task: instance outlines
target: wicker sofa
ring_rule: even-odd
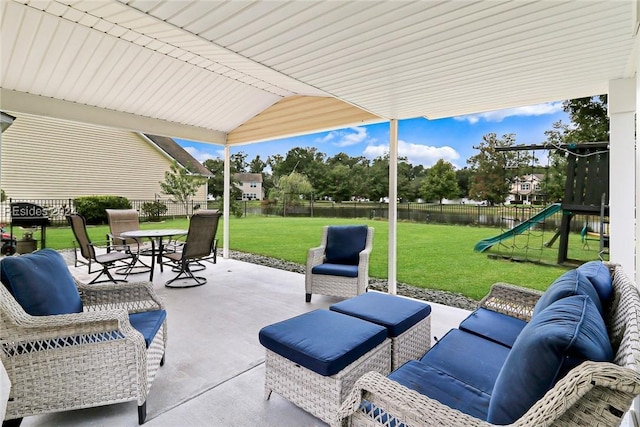
[[[609,301],[603,305],[601,319],[605,325],[612,352],[612,362],[596,362],[588,360],[578,364],[561,378],[518,418],[510,422],[490,423],[486,417],[469,416],[468,402],[459,403],[464,409],[460,410],[442,403],[394,380],[394,372],[389,377],[375,373],[367,373],[358,380],[339,411],[333,425],[405,427],[414,426],[483,426],[500,425],[523,426],[583,426],[587,425],[616,426],[620,424],[633,399],[640,394],[640,297],[637,289],[618,265],[604,264],[611,276],[612,293]],[[507,315],[515,319],[523,319],[525,325],[534,323],[532,317],[536,304],[543,294],[506,284],[497,284],[492,287],[490,294],[481,301],[480,308],[499,316]],[[464,355],[466,364],[480,374],[489,375],[494,366],[489,361],[489,368],[485,369],[482,351]],[[500,323],[493,319],[494,325],[487,325],[486,336],[494,334],[500,338],[509,327],[502,328]],[[503,344],[507,355],[514,350]],[[431,351],[445,341],[446,335]],[[573,297],[571,301],[580,298],[589,299],[585,296]],[[495,343],[501,340],[487,340]],[[457,334],[465,333],[456,329]],[[516,394],[522,390],[512,390]]]

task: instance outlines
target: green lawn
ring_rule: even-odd
[[[397,271],[398,281],[416,286],[459,293],[478,300],[486,294],[493,283],[502,281],[542,290],[567,269],[559,266],[542,266],[537,264],[488,258],[487,253],[477,253],[473,251],[474,245],[481,239],[494,236],[500,232],[496,228],[440,225],[400,222],[397,228]],[[374,243],[370,266],[370,276],[380,278],[386,278],[388,269],[388,225],[386,221],[355,219],[315,218],[290,218],[253,216],[244,218],[230,218],[230,249],[268,256],[304,264],[308,248],[319,245],[322,226],[332,224],[366,224],[375,228]],[[68,227],[49,227],[47,231],[47,246],[56,249],[71,248],[73,239],[71,231]],[[576,234],[571,236],[569,258],[584,260],[597,259],[597,242],[592,242],[590,251],[581,250],[580,237]],[[533,258],[537,260],[542,252],[543,261],[555,262],[558,242],[551,248],[543,248],[542,243],[530,242],[529,252],[536,251]],[[188,228],[187,219],[177,219],[156,223],[143,223],[141,228]],[[94,241],[104,241],[108,226],[89,226],[88,231]],[[486,252],[501,255],[512,252],[510,248],[496,246]],[[222,223],[219,229],[219,241],[222,245]],[[543,237],[546,242],[553,236],[552,232]],[[517,241],[515,246],[522,247]]]

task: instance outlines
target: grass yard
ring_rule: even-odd
[[[512,253],[511,248],[495,246],[484,253],[477,253],[472,250],[479,240],[499,234],[496,228],[425,224],[406,222],[400,222],[397,228],[397,281],[416,286],[459,293],[478,300],[487,293],[491,285],[496,282],[507,282],[542,290],[567,269],[559,266],[543,266],[532,263],[489,258],[488,254],[503,255]],[[388,222],[375,220],[323,218],[292,218],[252,216],[244,218],[230,218],[230,249],[268,256],[304,264],[308,248],[319,245],[322,226],[332,224],[366,224],[375,228],[374,242],[370,266],[370,276],[380,278],[386,278],[388,269]],[[69,227],[49,227],[47,231],[47,246],[56,249],[73,248],[73,235]],[[569,258],[583,260],[597,259],[597,242],[590,244],[592,250],[582,250],[579,234],[571,235]],[[535,248],[536,252],[527,254],[531,258],[554,263],[557,256],[558,241],[550,248],[543,248],[542,243],[532,242],[529,235],[529,253]],[[141,228],[188,228],[187,219],[176,219],[157,223],[142,223]],[[88,231],[94,242],[104,242],[108,226],[88,226]],[[222,243],[222,223],[219,229],[219,247]],[[553,236],[550,232],[543,238],[547,241]],[[514,245],[522,248],[524,244],[516,241]]]

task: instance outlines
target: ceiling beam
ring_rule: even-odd
[[[112,110],[105,109],[37,95],[1,88],[0,93],[0,108],[5,111],[12,112],[17,112],[55,118],[108,127],[169,137],[222,145],[226,143],[227,136],[224,132],[193,126]]]

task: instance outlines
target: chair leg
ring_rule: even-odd
[[[311,302],[311,295],[313,294],[309,293],[306,293],[305,298],[307,303]]]
[[[138,406],[138,419],[139,425],[145,424],[144,423],[146,419],[146,400],[143,404]]]
[[[189,262],[181,262],[180,265],[181,269],[177,276],[170,280],[165,283],[165,287],[170,287],[183,288],[194,287],[204,285],[208,280],[204,277],[194,275],[189,266]],[[196,283],[192,285],[178,286],[173,286],[170,284],[179,279],[193,279]]]
[[[21,418],[17,418],[8,420],[4,420],[2,423],[2,427],[19,427],[21,424],[23,420],[22,416]]]

